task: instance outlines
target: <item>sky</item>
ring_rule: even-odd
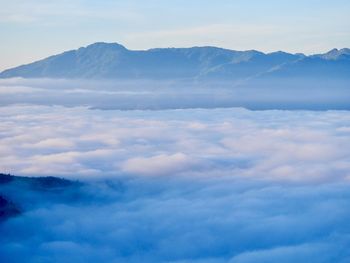
[[[350,47],[350,18],[350,2],[345,0],[297,0],[293,1],[281,0],[223,0],[219,1],[199,0],[151,0],[147,1],[137,0],[103,0],[99,1],[85,0],[0,0],[0,33],[1,37],[0,56],[0,70],[35,61],[51,55],[100,41],[121,43],[130,49],[145,49],[157,47],[185,47],[210,45],[239,50],[255,49],[267,52],[282,50],[295,53],[322,53],[334,48]]]

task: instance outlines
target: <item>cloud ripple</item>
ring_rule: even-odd
[[[0,224],[0,257],[6,262],[51,262],[228,262],[238,263],[261,262],[349,262],[350,230],[349,188],[350,162],[350,113],[345,111],[312,112],[308,111],[251,111],[243,109],[198,109],[151,111],[112,111],[90,110],[85,107],[36,106],[15,105],[0,108],[0,170],[14,174],[35,176],[52,175],[82,180],[83,184],[56,197],[47,192],[28,189],[20,185],[0,187],[1,193],[21,204],[24,214]]]

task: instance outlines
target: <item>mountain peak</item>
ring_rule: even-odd
[[[318,55],[321,57],[328,60],[335,60],[344,55],[350,55],[350,49],[346,48],[340,49],[335,48],[331,50],[324,54]]]
[[[91,44],[85,47],[87,49],[108,49],[108,48],[112,49],[127,50],[124,46],[118,43],[113,43],[101,42],[98,42]]]

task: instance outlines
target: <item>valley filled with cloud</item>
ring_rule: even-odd
[[[47,80],[30,85],[22,80],[6,80],[1,83],[0,132],[0,172],[29,177],[52,176],[66,178],[73,183],[48,190],[18,180],[0,183],[1,193],[20,206],[22,214],[0,223],[0,257],[9,262],[56,262],[295,262],[318,258],[317,262],[348,262],[350,239],[349,181],[350,177],[350,112],[338,110],[315,111],[307,110],[274,110],[256,111],[229,106],[218,99],[216,105],[208,105],[203,97],[182,89],[182,98],[187,98],[187,107],[179,106],[176,97],[174,107],[166,107],[174,98],[166,89],[161,92],[151,91],[156,99],[140,106],[141,98],[147,97],[149,89],[139,88],[117,90],[109,84],[99,88],[87,83],[79,99],[79,89],[73,89],[74,82],[47,86]],[[121,101],[104,109],[95,103],[100,99],[104,103],[110,95]],[[222,99],[229,99],[233,96],[225,94]]]
[[[290,181],[335,181],[346,180],[350,174],[348,160],[350,144],[348,139],[349,133],[350,114],[346,111],[251,111],[239,108],[217,109],[186,109],[153,111],[149,110],[144,111],[92,110],[85,107],[76,107],[21,105],[2,107],[1,113],[1,171],[34,176],[43,175],[88,177],[116,177],[121,174],[136,175],[153,175],[172,176],[188,174],[210,176],[240,176],[258,178],[266,178]]]

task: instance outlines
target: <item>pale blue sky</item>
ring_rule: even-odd
[[[100,41],[120,43],[131,49],[146,49],[154,47],[182,47],[211,45],[240,50],[255,49],[267,52],[278,50],[293,52],[315,53],[324,52],[332,48],[350,47],[350,1],[343,0],[204,0],[51,0],[0,0],[0,33],[1,37],[0,48],[0,70],[46,57],[46,56]]]

